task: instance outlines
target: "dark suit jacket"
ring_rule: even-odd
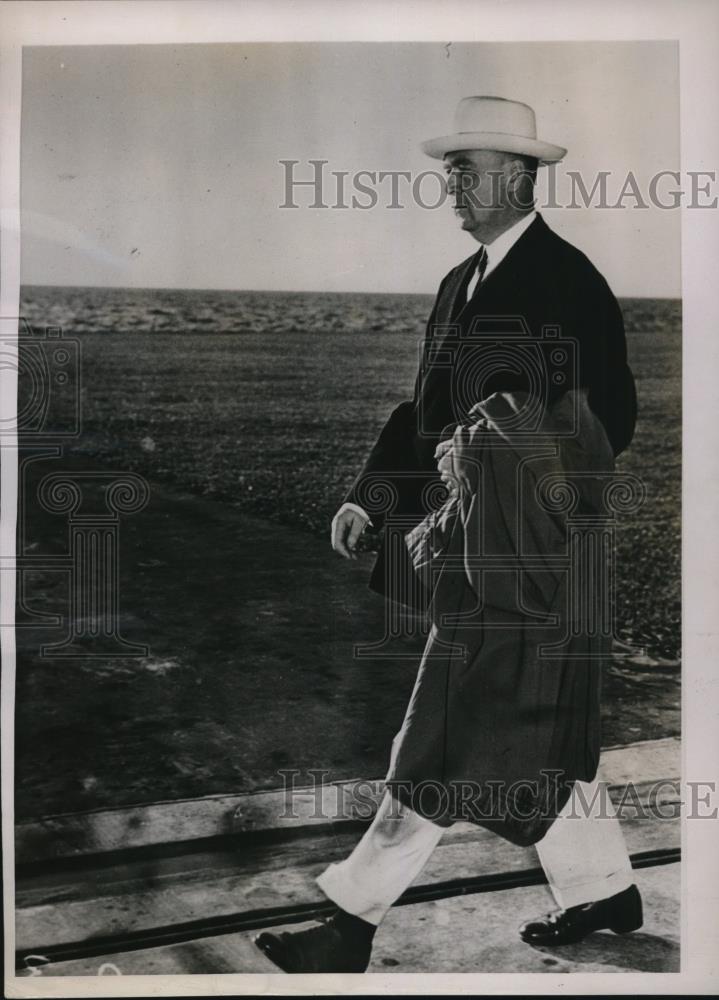
[[[398,532],[417,523],[440,499],[434,449],[448,426],[465,422],[472,405],[498,391],[528,391],[547,407],[570,388],[587,387],[590,407],[601,420],[616,456],[631,442],[636,419],[636,391],[628,364],[622,313],[604,278],[581,251],[556,235],[539,215],[466,304],[466,289],[474,269],[476,253],[451,270],[442,281],[427,326],[424,355],[417,377],[413,399],[402,402],[391,414],[360,473],[345,499],[365,508],[377,528],[386,522],[398,529],[386,533],[369,587],[405,604],[422,606],[422,600],[407,593],[406,569],[412,575],[406,550],[397,540]]]

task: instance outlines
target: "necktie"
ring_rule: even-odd
[[[478,255],[474,273],[467,287],[467,292],[466,296],[468,303],[481,283],[487,266],[488,258],[486,247],[483,245]]]

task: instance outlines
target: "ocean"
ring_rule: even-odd
[[[398,294],[239,291],[40,286],[24,286],[21,295],[21,313],[34,328],[60,327],[69,335],[96,334],[287,334],[311,332],[336,335],[344,333],[369,332],[388,334],[421,332],[432,302],[431,295]],[[628,333],[679,333],[681,321],[681,302],[676,299],[623,298],[621,304]]]

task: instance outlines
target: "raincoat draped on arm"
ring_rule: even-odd
[[[529,397],[524,392],[497,392],[471,410],[472,424],[455,429],[450,454],[456,488],[444,504],[408,534],[407,545],[415,571],[430,595],[430,631],[403,726],[394,741],[387,782],[393,793],[417,812],[442,825],[465,819],[486,826],[516,844],[532,844],[541,838],[568,797],[574,780],[592,781],[596,773],[600,749],[600,696],[602,664],[609,652],[609,638],[600,625],[607,610],[606,575],[609,553],[582,534],[581,526],[596,525],[601,516],[603,490],[615,461],[603,426],[589,407],[584,390],[574,390],[537,416],[528,432]],[[570,572],[573,546],[586,544],[580,579]]]

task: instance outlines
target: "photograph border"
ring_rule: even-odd
[[[47,2],[3,3],[0,12],[0,323],[5,338],[19,314],[20,261],[19,160],[22,46],[33,45],[98,45],[275,41],[461,41],[466,42],[678,40],[680,49],[681,172],[719,170],[719,6],[711,0],[610,0],[600,6],[583,0],[500,2],[493,0],[451,0],[440,5],[423,0],[319,2],[202,0]],[[15,659],[13,620],[15,601],[14,549],[17,508],[17,449],[11,438],[2,441],[2,501],[0,533],[0,603],[2,651],[2,813],[6,995],[10,997],[159,996],[274,994],[470,994],[481,993],[712,994],[719,986],[719,858],[715,825],[682,820],[681,971],[676,973],[510,974],[388,974],[293,976],[240,973],[229,975],[95,977],[16,977],[14,973],[13,742]],[[719,356],[719,308],[715,288],[719,259],[719,230],[716,211],[694,211],[681,206],[683,335],[682,562],[682,782],[713,781],[719,764],[719,632],[715,624],[718,592],[719,540],[714,513],[719,474],[716,385]],[[0,373],[1,417],[5,421],[13,416],[17,378],[6,365]]]

